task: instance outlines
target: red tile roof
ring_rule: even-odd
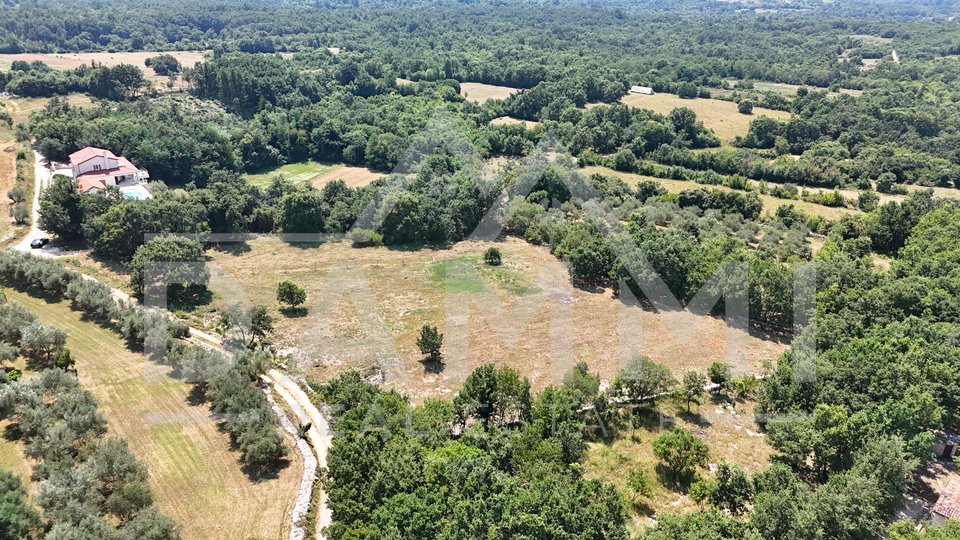
[[[960,480],[952,479],[942,491],[938,500],[932,511],[949,519],[960,519]]]
[[[82,178],[77,183],[77,188],[79,193],[85,193],[93,189],[105,189],[106,187],[105,179],[101,178]]]
[[[114,168],[94,171],[89,171],[76,176],[76,180],[79,192],[84,193],[90,189],[97,188],[102,189],[106,187],[107,180],[117,176],[130,175],[139,173],[139,169],[134,166],[125,157],[118,157],[118,167]]]
[[[86,161],[94,157],[104,157],[114,159],[118,159],[113,153],[108,150],[92,147],[86,147],[71,154],[70,154],[69,158],[72,166]]]

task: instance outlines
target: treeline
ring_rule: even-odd
[[[0,353],[5,359],[22,354],[46,367],[53,367],[24,382],[11,381],[6,374],[0,376],[0,417],[14,421],[26,444],[25,454],[37,462],[33,469],[32,478],[41,485],[35,501],[43,510],[46,523],[42,525],[30,506],[15,508],[4,505],[4,518],[0,521],[15,520],[1,530],[12,538],[26,538],[45,530],[48,538],[98,537],[121,540],[142,538],[171,539],[180,538],[176,524],[157,510],[148,484],[146,467],[134,456],[123,439],[106,438],[106,421],[98,411],[93,397],[81,387],[75,376],[65,372],[73,365],[69,350],[64,347],[66,334],[58,328],[45,326],[30,312],[18,304],[5,302],[0,306]],[[4,488],[16,494],[18,484],[4,477]]]
[[[10,72],[0,72],[0,90],[22,97],[42,97],[61,96],[76,92],[88,93],[92,96],[104,99],[121,100],[136,96],[147,87],[147,82],[138,66],[123,64],[111,67],[94,65],[77,67],[71,70],[55,70],[40,61],[29,62],[21,61],[13,61]]]
[[[189,335],[189,327],[161,312],[133,304],[116,302],[109,286],[86,278],[52,260],[38,258],[12,250],[0,251],[0,279],[9,284],[42,294],[69,299],[73,308],[96,322],[116,331],[125,338],[132,349],[143,352],[155,361],[173,366],[173,375],[199,386],[215,412],[223,415],[224,426],[241,452],[241,460],[255,475],[274,465],[286,455],[287,448],[278,430],[278,422],[259,387],[259,376],[269,368],[272,357],[262,352],[245,352],[232,359],[223,354],[196,346],[187,346],[182,339]],[[37,351],[56,363],[57,340],[52,340],[52,344]]]
[[[848,47],[864,48],[860,56],[873,54],[848,36],[858,32],[896,35],[911,57],[937,57],[956,43],[956,29],[950,24],[903,19],[898,6],[872,6],[859,12],[847,12],[846,7],[809,3],[804,11],[777,5],[778,12],[759,15],[717,2],[691,9],[689,4],[664,6],[653,2],[596,6],[563,2],[553,5],[519,3],[508,7],[490,2],[472,2],[468,9],[455,2],[367,2],[360,17],[353,2],[286,2],[281,6],[258,1],[247,6],[224,7],[212,1],[188,2],[169,0],[156,5],[132,7],[117,1],[96,4],[80,0],[65,5],[36,0],[1,7],[0,52],[83,50],[205,50],[260,52],[292,51],[331,46],[373,53],[375,62],[411,79],[476,81],[530,88],[543,83],[575,78],[601,80],[605,72],[615,70],[626,74],[616,80],[621,84],[645,83],[648,87],[686,81],[702,86],[718,86],[725,78],[767,80],[827,87],[836,82],[857,81],[864,76],[853,62],[838,62],[836,57]],[[788,39],[797,46],[781,46]],[[110,16],[90,16],[90,11]]]

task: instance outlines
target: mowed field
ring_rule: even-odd
[[[173,56],[185,67],[192,67],[198,62],[202,62],[207,51],[179,51],[157,52],[137,51],[135,52],[93,52],[71,53],[38,53],[0,54],[0,70],[8,70],[13,61],[20,60],[31,62],[38,60],[56,69],[71,69],[84,65],[89,65],[93,62],[107,66],[114,66],[122,64],[130,64],[139,67],[148,79],[155,80],[165,80],[165,77],[158,76],[149,68],[144,65],[145,59],[162,54],[169,54]]]
[[[622,172],[600,166],[588,166],[583,169],[584,174],[600,174],[616,176],[622,179],[631,187],[636,186],[640,181],[649,180],[661,184],[668,192],[675,193],[686,190],[701,188],[733,191],[730,187],[719,185],[704,185],[691,181],[666,179],[631,173]],[[788,200],[757,193],[763,204],[764,213],[772,214],[780,206],[786,204],[792,204],[798,209],[812,215],[821,216],[828,220],[838,220],[847,215],[857,214],[859,211],[852,208],[845,208],[831,207],[800,200]]]
[[[519,89],[511,87],[469,82],[460,83],[461,93],[467,100],[479,103],[483,103],[491,99],[505,99],[519,91]]]
[[[585,361],[606,380],[611,380],[625,359],[641,353],[671,368],[679,376],[689,369],[705,369],[711,362],[727,359],[739,374],[758,373],[764,361],[775,359],[786,347],[729,327],[722,320],[683,312],[654,313],[614,298],[610,290],[586,291],[572,286],[566,267],[545,249],[511,237],[496,243],[460,242],[447,249],[354,248],[345,242],[304,246],[287,244],[278,239],[262,237],[240,246],[211,251],[211,284],[219,309],[237,301],[269,306],[276,319],[275,346],[308,375],[324,381],[351,367],[383,373],[387,386],[404,391],[416,401],[457,391],[471,370],[487,362],[517,368],[537,389],[559,382],[576,361]],[[444,335],[444,369],[426,365],[415,343],[423,324],[436,324]],[[306,313],[281,314],[275,299],[277,283],[288,279],[307,289]],[[491,267],[482,263],[482,252],[493,244],[503,253],[503,266]]]
[[[267,187],[277,175],[293,182],[308,182],[319,188],[329,182],[336,180],[343,180],[349,187],[363,187],[384,175],[366,168],[339,164],[326,164],[310,160],[302,162],[287,164],[266,172],[245,175],[246,179],[251,183],[260,187]]]
[[[662,114],[669,114],[674,108],[685,107],[691,109],[696,113],[698,119],[703,122],[704,126],[712,130],[724,143],[729,143],[737,136],[742,136],[747,134],[750,122],[760,116],[767,116],[780,120],[789,119],[791,113],[755,107],[752,115],[746,115],[738,112],[736,103],[724,100],[699,98],[691,99],[683,99],[673,94],[660,93],[652,95],[646,95],[631,93],[622,98],[621,102],[629,106],[650,109]]]
[[[168,370],[127,349],[119,336],[91,322],[85,321],[64,302],[52,303],[9,289],[5,292],[9,299],[23,304],[39,317],[42,322],[60,327],[68,333],[67,345],[76,359],[80,381],[97,399],[99,409],[108,419],[110,433],[125,438],[134,452],[149,468],[150,484],[161,510],[180,524],[184,539],[286,538],[289,525],[289,514],[296,496],[302,469],[298,452],[290,451],[291,461],[273,478],[252,481],[240,468],[239,453],[230,449],[229,436],[219,429],[206,404],[191,405],[191,386],[168,376]]]

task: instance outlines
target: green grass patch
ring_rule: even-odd
[[[342,166],[341,164],[325,164],[315,161],[309,160],[307,161],[287,164],[270,170],[255,174],[250,174],[244,175],[248,182],[259,187],[266,187],[275,177],[280,176],[292,182],[298,183],[311,181],[312,179]]]
[[[464,256],[439,262],[433,264],[431,277],[434,283],[450,292],[457,292],[473,294],[481,293],[487,290],[504,292],[513,295],[519,296],[537,292],[541,290],[533,284],[531,278],[524,273],[507,266],[491,266],[484,263],[481,256]]]

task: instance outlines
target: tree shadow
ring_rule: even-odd
[[[677,413],[677,417],[689,423],[697,425],[697,426],[705,429],[711,427],[712,423],[704,417],[699,409],[695,409],[688,412],[685,408]]]
[[[657,512],[647,501],[641,500],[636,501],[632,501],[631,505],[636,513],[643,516],[652,516]]]
[[[430,356],[431,355],[426,355],[419,361],[424,368],[425,372],[433,374],[437,374],[442,373],[445,367],[441,357],[436,359]]]
[[[675,475],[667,466],[662,463],[655,464],[655,473],[662,484],[673,491],[686,494],[695,477],[694,473]]]
[[[20,427],[19,423],[10,423],[4,428],[2,436],[5,441],[12,442],[17,442],[23,439],[24,435]]]
[[[247,464],[241,466],[241,469],[251,482],[258,483],[264,481],[273,480],[279,477],[280,472],[290,466],[291,462],[290,458],[282,458],[265,467],[257,467]]]
[[[300,318],[304,317],[308,314],[308,310],[306,307],[301,306],[297,307],[284,307],[279,309],[279,312],[288,318]]]
[[[209,244],[209,248],[213,251],[233,256],[240,256],[250,252],[251,248],[247,242],[247,237],[244,240],[232,241],[216,242]]]
[[[187,401],[190,406],[200,406],[207,402],[204,385],[198,384],[194,384],[191,388],[187,396]]]

